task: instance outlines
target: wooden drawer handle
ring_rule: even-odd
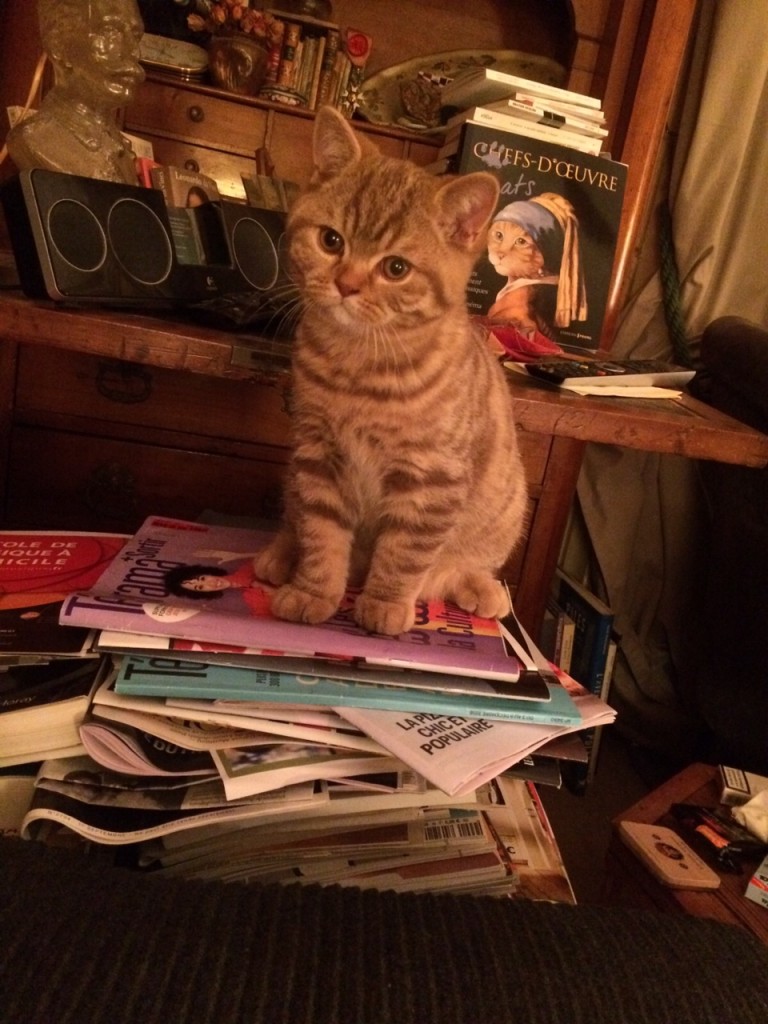
[[[95,380],[96,388],[101,396],[112,402],[123,404],[137,404],[147,401],[152,393],[152,376],[145,366],[109,360],[99,362]]]
[[[110,519],[126,521],[135,517],[138,503],[136,479],[130,469],[116,462],[111,462],[95,466],[85,484],[84,503],[90,511]]]
[[[188,116],[191,121],[197,124],[202,123],[205,119],[205,114],[203,108],[197,105],[193,105],[188,108]]]
[[[196,160],[192,159],[188,159],[183,163],[184,168],[189,171],[200,172],[200,165]]]

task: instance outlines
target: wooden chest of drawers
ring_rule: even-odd
[[[146,515],[161,511],[184,518],[194,518],[209,507],[234,516],[276,516],[279,510],[280,485],[287,454],[288,418],[283,390],[251,381],[230,381],[41,348],[22,347],[19,353],[15,415],[9,452],[7,522],[31,528],[60,525],[64,528],[133,531]]]
[[[290,110],[200,85],[192,85],[152,75],[143,83],[125,114],[124,127],[125,131],[150,141],[157,161],[193,170],[198,170],[214,178],[223,196],[244,199],[241,174],[256,174],[256,151],[263,148],[269,151],[277,176],[301,183],[307,181],[312,164],[311,153],[313,117],[301,111]],[[403,132],[384,132],[357,122],[357,130],[374,134],[377,146],[387,155],[408,157],[422,165],[434,160],[437,140],[420,140]]]

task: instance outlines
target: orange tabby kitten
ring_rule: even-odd
[[[359,138],[335,110],[323,107],[315,119],[313,182],[295,202],[288,221],[288,253],[304,308],[293,352],[293,453],[286,484],[284,521],[274,543],[254,560],[258,576],[280,586],[273,599],[273,612],[282,619],[318,623],[335,614],[347,585],[363,586],[355,607],[355,620],[370,632],[397,634],[413,627],[416,598],[446,598],[483,617],[506,614],[509,600],[495,576],[522,533],[526,489],[508,392],[501,369],[468,319],[464,291],[499,195],[496,179],[486,172],[452,178],[436,178],[408,161],[383,156],[371,143]]]

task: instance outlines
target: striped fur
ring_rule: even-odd
[[[465,288],[497,199],[498,185],[486,173],[449,179],[436,178],[404,160],[384,157],[355,135],[345,120],[326,108],[315,119],[315,178],[291,211],[288,228],[290,263],[304,306],[294,351],[293,454],[286,485],[284,522],[275,544],[255,559],[258,576],[281,585],[272,604],[277,616],[315,623],[334,615],[347,585],[364,586],[354,610],[359,623],[373,632],[396,634],[413,626],[416,598],[445,597],[482,616],[504,614],[507,599],[494,577],[521,536],[527,490],[518,450],[510,397],[500,368],[466,314]]]

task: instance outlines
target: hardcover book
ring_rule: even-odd
[[[594,97],[547,83],[540,82],[514,75],[496,68],[495,67],[471,67],[457,76],[443,88],[441,98],[444,106],[459,108],[502,100],[519,90],[553,101],[599,110],[602,106],[600,100]]]
[[[464,126],[456,160],[457,173],[489,171],[498,178],[501,188],[500,200],[488,233],[486,252],[477,261],[468,286],[467,302],[470,313],[513,326],[529,338],[554,342],[564,351],[593,351],[599,347],[611,279],[626,184],[627,166],[603,156],[580,152],[563,145],[485,125],[469,123]]]
[[[334,617],[317,626],[280,620],[270,614],[270,595],[273,588],[253,576],[252,557],[270,541],[269,532],[151,516],[88,592],[70,596],[62,607],[61,624],[211,641],[319,657],[358,657],[370,663],[516,681],[520,672],[517,659],[510,656],[497,620],[479,618],[443,601],[418,602],[416,626],[408,632],[392,637],[368,633],[353,620],[354,593],[349,591]],[[203,582],[190,589],[184,586],[185,578]]]

